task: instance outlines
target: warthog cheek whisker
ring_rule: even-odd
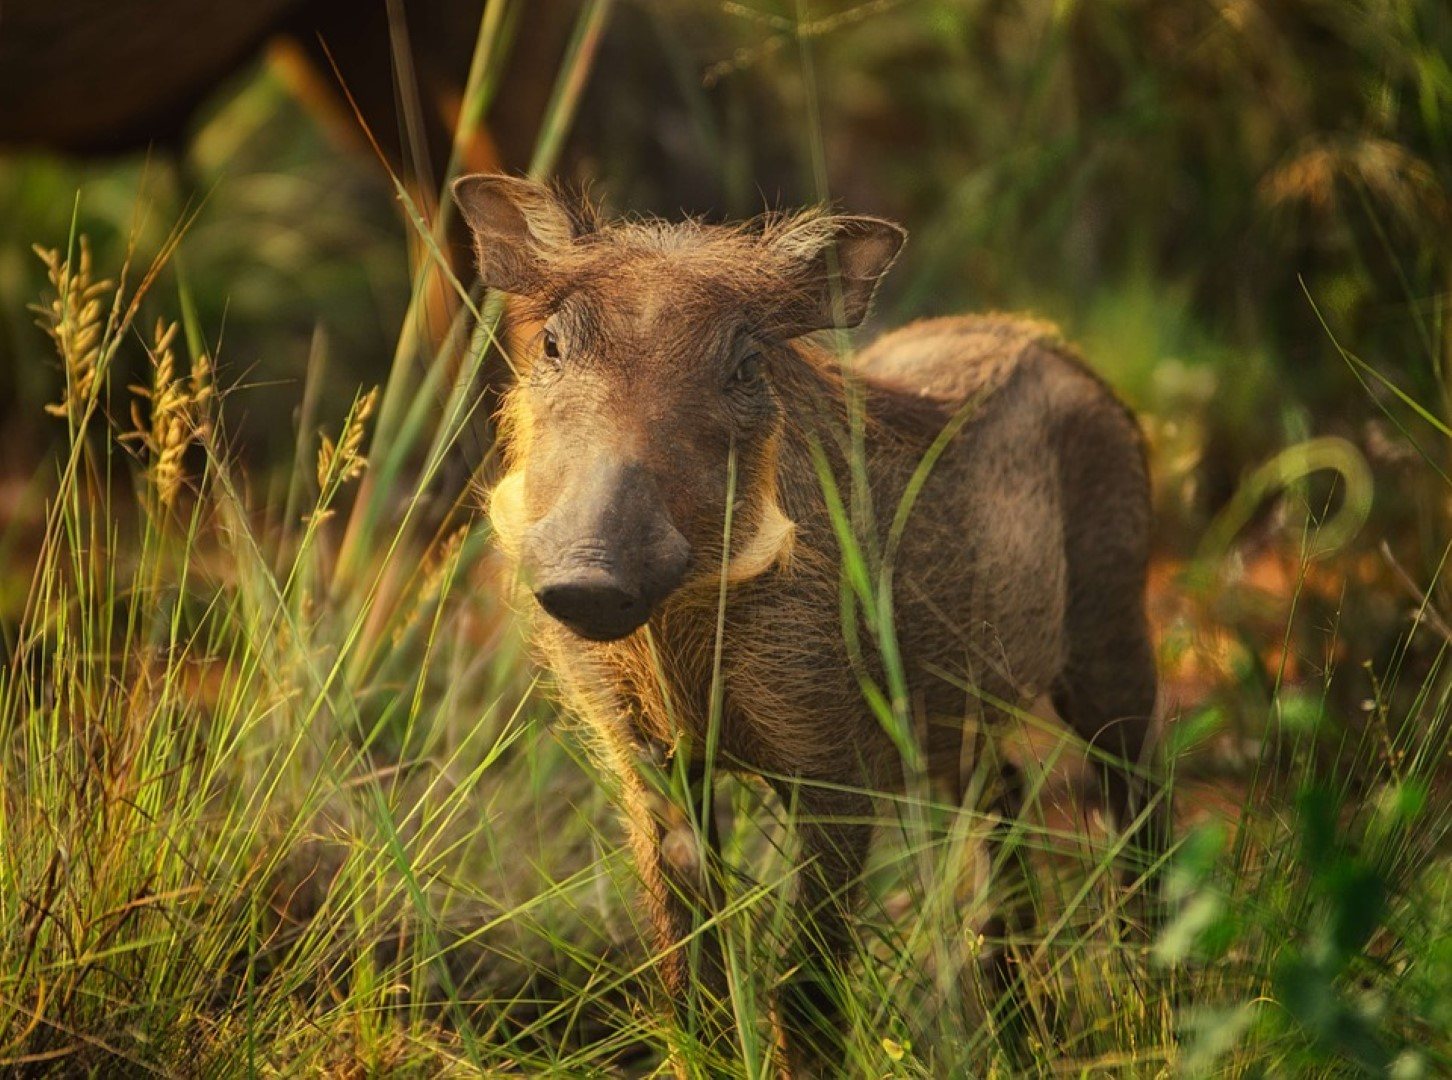
[[[759,576],[778,566],[785,566],[790,563],[796,535],[796,524],[787,517],[774,498],[765,504],[754,535],[732,558],[727,567],[727,580],[732,583],[741,583]]]
[[[524,500],[524,474],[522,470],[517,470],[506,475],[491,491],[488,502],[488,514],[499,547],[510,559],[517,559],[520,553],[521,540],[526,526]]]

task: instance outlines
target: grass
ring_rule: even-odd
[[[701,1047],[657,1018],[644,936],[603,779],[580,757],[526,664],[482,525],[402,528],[375,547],[349,590],[331,588],[341,522],[333,513],[362,475],[372,393],[359,396],[342,427],[296,461],[291,486],[310,492],[302,515],[284,520],[249,502],[206,394],[192,394],[185,416],[185,488],[97,405],[119,325],[102,339],[93,399],[72,402],[71,452],[43,482],[49,506],[25,615],[13,632],[0,707],[5,861],[0,866],[0,1062],[44,1072],[196,1071],[204,1075],[392,1070],[574,1074],[650,1070],[673,1048],[694,1070],[769,1071],[768,989],[782,976],[778,946],[790,928],[790,821],[752,785],[729,786],[719,797],[731,818],[723,928],[733,961],[737,1045]],[[1234,815],[1187,832],[1169,875],[1177,915],[1153,947],[1120,934],[1111,838],[1066,814],[1054,767],[1037,778],[1038,809],[1020,827],[1019,843],[1035,865],[1040,927],[1016,943],[1028,975],[1022,1002],[975,1002],[971,962],[982,899],[1007,875],[972,873],[987,817],[912,797],[881,807],[883,844],[869,872],[860,961],[846,985],[852,1072],[895,1075],[1395,1070],[1398,1076],[1433,1075],[1450,1065],[1446,1002],[1452,999],[1452,883],[1442,851],[1452,819],[1436,796],[1451,734],[1441,662],[1407,695],[1390,669],[1363,731],[1272,699],[1279,724]],[[183,376],[166,346],[155,349],[149,421]],[[1049,765],[1077,750],[1047,726]]]
[[[314,335],[290,463],[258,482],[240,459],[223,403],[253,391],[214,384],[220,328],[203,324],[186,264],[162,270],[186,239],[168,232],[152,265],[94,266],[78,234],[45,262],[51,286],[38,311],[67,375],[59,451],[26,488],[43,513],[0,543],[27,572],[0,681],[0,1069],[40,1074],[651,1074],[673,1056],[691,1074],[771,1075],[770,990],[785,977],[781,945],[792,933],[792,815],[754,784],[728,780],[714,794],[728,821],[720,923],[731,972],[732,1042],[711,1044],[662,1018],[645,928],[610,793],[526,656],[502,569],[469,494],[437,500],[438,476],[480,407],[473,380],[495,309],[452,280],[460,304],[441,344],[422,332],[426,276],[441,273],[438,218],[397,184],[417,241],[411,297],[386,383],[355,388],[344,416],[328,406],[330,338]],[[1151,940],[1134,925],[1142,910],[1112,872],[1118,838],[1084,813],[1072,790],[1084,750],[1053,723],[1026,716],[1008,748],[1030,765],[1031,809],[1013,831],[1029,879],[979,851],[992,815],[936,803],[924,790],[878,804],[880,843],[867,873],[858,956],[842,981],[849,1075],[1441,1075],[1452,1069],[1452,803],[1447,798],[1452,722],[1439,563],[1390,651],[1350,655],[1340,620],[1363,586],[1309,516],[1276,625],[1248,638],[1227,692],[1241,715],[1212,703],[1175,718],[1166,741],[1181,829],[1166,875],[1169,921]],[[1027,887],[1040,921],[1010,942],[1025,974],[1020,998],[984,1001],[974,970],[987,906]],[[537,171],[548,173],[568,129],[609,4],[586,4],[540,138]],[[892,652],[890,560],[849,546],[843,593],[866,613],[873,647]],[[1229,526],[1174,588],[1192,597],[1233,591]],[[502,3],[485,8],[464,117],[484,115]],[[1347,447],[1321,441],[1272,461],[1250,485],[1286,484]],[[865,707],[906,733],[900,664],[887,664],[891,686],[865,686]],[[1151,307],[1139,294],[1102,313],[1104,338]],[[1245,751],[1230,780],[1206,781],[1213,750],[1231,743]],[[148,376],[144,393],[125,387],[118,358],[141,351]],[[796,35],[810,100],[813,41]],[[826,159],[812,152],[813,187],[828,196]],[[1309,675],[1286,666],[1315,649],[1323,662]],[[143,335],[142,310],[163,314]]]

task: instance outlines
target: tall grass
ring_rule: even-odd
[[[730,965],[730,1041],[665,1020],[609,792],[530,666],[486,530],[467,500],[439,509],[428,499],[443,459],[478,412],[474,375],[497,308],[451,279],[459,305],[440,343],[419,331],[426,277],[451,274],[439,255],[444,202],[419,201],[397,184],[417,240],[412,299],[387,383],[357,389],[344,415],[320,423],[329,335],[315,335],[292,458],[280,482],[257,486],[237,459],[220,405],[229,388],[216,386],[215,328],[199,324],[184,270],[175,297],[156,295],[162,263],[186,243],[179,230],[147,269],[93,266],[81,236],[44,258],[52,289],[38,309],[67,374],[61,453],[32,481],[46,511],[25,546],[31,571],[22,612],[6,629],[0,710],[0,1068],[43,1074],[644,1074],[673,1060],[690,1074],[771,1075],[770,991],[787,976],[781,946],[793,930],[792,814],[753,784],[722,781],[714,799],[728,821],[719,925]],[[1195,767],[1222,721],[1208,710],[1183,718],[1166,739],[1183,830],[1167,871],[1168,925],[1151,941],[1134,924],[1143,910],[1113,873],[1121,842],[1072,793],[1086,750],[1050,720],[1026,714],[1006,746],[1030,768],[1030,802],[1008,856],[983,857],[992,813],[936,803],[921,785],[878,804],[880,844],[866,875],[858,955],[842,979],[848,1075],[1438,1075],[1452,1069],[1452,880],[1447,770],[1452,728],[1439,568],[1398,647],[1374,668],[1363,713],[1338,716],[1333,688],[1361,677],[1327,628],[1321,679],[1246,690],[1257,703],[1258,749],[1212,815]],[[861,486],[837,494],[846,558],[843,589],[892,660],[891,552],[858,551],[851,542]],[[1026,888],[1039,922],[1007,941],[1024,976],[1018,997],[985,1001],[976,973],[986,912]],[[548,172],[579,96],[608,4],[586,4],[539,146],[538,171]],[[464,117],[476,123],[490,100],[501,3],[485,10]],[[143,343],[150,379],[140,392],[117,383],[115,357],[135,344],[143,306],[166,313]],[[864,707],[905,735],[910,724],[899,662],[887,687],[864,686]],[[1328,546],[1309,524],[1287,621]],[[821,151],[812,153],[814,187],[829,196]],[[1213,590],[1228,559],[1218,550],[1205,569]],[[813,35],[795,35],[810,83]],[[991,759],[974,786],[992,787]]]
[[[730,819],[722,926],[732,961],[736,1042],[708,1045],[662,1021],[606,791],[552,715],[522,654],[480,526],[388,536],[365,563],[366,596],[336,599],[329,588],[340,535],[333,513],[366,472],[372,391],[294,464],[293,486],[305,490],[296,536],[247,499],[245,478],[228,456],[200,354],[182,362],[174,329],[150,342],[154,379],[135,412],[108,412],[108,356],[125,330],[124,315],[95,344],[94,383],[72,382],[70,451],[45,482],[48,510],[23,619],[15,630],[0,697],[4,855],[0,879],[0,1063],[43,1071],[251,1073],[257,1071],[502,1070],[573,1075],[618,1067],[649,1071],[670,1050],[694,1073],[770,1074],[769,998],[792,922],[789,817],[752,786],[727,786],[718,798]],[[1122,931],[1112,836],[1062,811],[1061,765],[1081,751],[1061,731],[1039,722],[1033,807],[1017,831],[1031,865],[1040,926],[1010,942],[1026,975],[1020,1000],[977,1001],[974,960],[985,903],[1014,879],[977,855],[991,818],[914,794],[881,807],[884,842],[870,870],[859,957],[845,981],[850,1073],[884,1075],[1392,1070],[1431,1076],[1451,1065],[1446,1008],[1452,984],[1446,802],[1438,799],[1452,733],[1441,661],[1410,689],[1389,669],[1364,727],[1272,699],[1273,737],[1236,813],[1188,832],[1168,877],[1178,914],[1153,947]],[[96,289],[75,270],[57,273],[60,312]]]

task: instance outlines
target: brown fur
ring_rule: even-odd
[[[544,195],[533,188],[501,210],[491,188],[464,210],[475,226],[486,283],[503,275],[528,296],[531,314],[557,326],[566,361],[541,375],[534,357],[505,403],[502,429],[508,470],[491,507],[504,546],[511,553],[596,456],[628,452],[648,467],[670,518],[693,548],[692,575],[654,611],[645,629],[613,642],[589,643],[540,614],[533,636],[619,784],[661,949],[670,998],[684,1001],[691,970],[681,943],[714,898],[708,871],[713,823],[705,821],[701,845],[690,844],[689,811],[664,803],[640,762],[677,760],[694,781],[712,767],[766,776],[801,821],[801,976],[780,1004],[791,1063],[800,1068],[823,1053],[821,1031],[840,1027],[817,983],[850,946],[849,913],[869,842],[874,793],[901,787],[904,767],[893,742],[864,703],[860,677],[888,683],[865,627],[855,656],[841,626],[841,553],[812,453],[819,447],[855,520],[859,545],[891,560],[894,625],[907,670],[909,698],[931,773],[961,796],[965,760],[1004,702],[1017,707],[1048,693],[1081,736],[1133,762],[1140,758],[1154,705],[1155,675],[1143,605],[1150,514],[1144,454],[1134,419],[1047,326],[1005,315],[924,320],[880,338],[848,367],[805,338],[823,246],[838,242],[846,307],[860,312],[897,248],[865,250],[827,214],[728,228],[648,222],[601,226],[562,211],[522,230],[514,212]],[[739,462],[720,666],[724,697],[715,761],[706,762],[729,455]],[[767,368],[766,385],[748,410],[722,390],[718,370],[730,333],[743,325],[756,335]],[[952,422],[962,424],[927,477],[894,550],[888,527],[923,456]],[[1121,824],[1135,813],[1127,772],[1107,768],[1104,781]],[[854,485],[851,399],[860,390],[865,484]],[[698,977],[716,994],[725,984],[709,943]],[[850,277],[871,270],[863,299]],[[809,1020],[812,1009],[828,1012],[820,1028]]]

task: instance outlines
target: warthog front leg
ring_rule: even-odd
[[[867,793],[832,790],[784,782],[776,787],[789,812],[795,816],[800,845],[798,879],[792,936],[786,957],[792,969],[778,996],[777,1009],[779,1035],[787,1068],[792,1076],[838,1076],[844,1052],[842,995],[846,992],[840,977],[853,950],[854,938],[852,919],[871,842],[874,802]]]
[[[724,1031],[729,988],[719,936],[710,921],[720,908],[720,831],[714,808],[704,788],[703,770],[697,765],[686,766],[683,776],[674,776],[672,765],[639,759],[622,780],[628,830],[653,929],[665,995],[678,1022],[708,1045]]]

